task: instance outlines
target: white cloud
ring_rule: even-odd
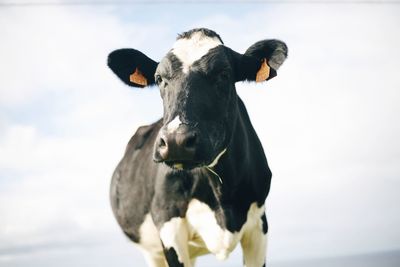
[[[21,9],[2,9],[0,20],[0,33],[2,37],[0,56],[3,62],[0,66],[0,71],[3,77],[0,95],[1,105],[12,106],[26,104],[48,92],[53,92],[78,95],[85,99],[93,94],[111,90],[116,83],[114,78],[106,67],[106,56],[114,49],[121,47],[154,48],[143,42],[150,31],[153,35],[155,42],[161,41],[166,31],[162,25],[143,25],[132,23],[123,23],[111,14],[110,10],[98,9],[101,11],[92,12],[88,9],[42,8],[33,10],[31,9]],[[101,91],[96,93],[95,89]]]

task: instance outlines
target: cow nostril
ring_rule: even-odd
[[[164,148],[167,147],[167,144],[164,136],[162,136],[161,138],[160,136],[159,146],[160,148]]]
[[[187,148],[194,148],[197,142],[197,135],[192,135],[188,137],[187,138],[184,145]]]
[[[169,150],[167,141],[167,137],[166,136],[162,136],[159,138],[157,151],[161,161],[167,160],[169,154]]]

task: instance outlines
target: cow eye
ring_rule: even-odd
[[[155,78],[155,82],[158,86],[159,85],[161,84],[163,80],[161,76],[160,75],[156,75]]]

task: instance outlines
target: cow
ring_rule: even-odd
[[[226,259],[239,242],[242,248],[244,265],[248,267],[266,267],[266,251],[268,227],[264,204],[270,189],[271,173],[262,145],[252,125],[244,104],[236,92],[235,83],[239,81],[262,82],[275,77],[278,69],[287,57],[288,50],[285,43],[276,39],[262,40],[251,45],[243,55],[227,47],[216,32],[202,27],[179,34],[173,46],[159,63],[137,50],[125,48],[112,51],[108,57],[108,66],[123,82],[130,86],[142,88],[155,85],[159,88],[163,104],[163,118],[151,125],[139,127],[127,145],[124,155],[113,175],[110,190],[111,206],[116,219],[126,236],[137,245],[142,252],[148,265],[154,267],[194,267],[196,257],[211,253],[221,260]]]

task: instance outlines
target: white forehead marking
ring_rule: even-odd
[[[216,37],[210,37],[205,35],[201,32],[196,32],[191,35],[190,39],[184,38],[177,40],[173,46],[172,52],[182,63],[182,70],[184,73],[188,73],[190,67],[194,62],[198,60],[203,56],[207,54],[209,50],[217,46],[222,45],[221,41]]]
[[[169,132],[173,132],[177,130],[177,129],[182,123],[179,118],[179,116],[176,116],[169,124],[168,122],[167,129]]]

